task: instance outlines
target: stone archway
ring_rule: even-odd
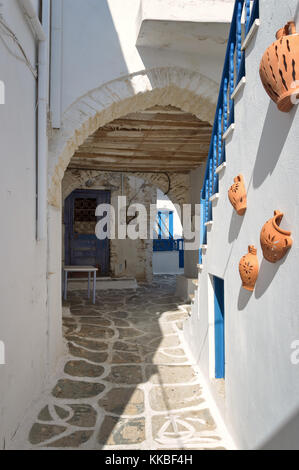
[[[62,285],[61,256],[61,183],[70,161],[75,152],[82,143],[99,128],[114,120],[132,112],[140,111],[156,105],[175,106],[186,112],[192,113],[201,120],[213,123],[214,115],[218,93],[218,85],[206,77],[196,72],[176,67],[164,67],[139,72],[117,79],[89,92],[71,105],[64,113],[62,117],[62,127],[58,130],[52,129],[49,138],[48,176],[48,277],[47,291],[49,318],[48,330],[50,362],[56,364],[62,350],[62,320],[61,289]],[[166,191],[162,183],[161,189]],[[172,195],[173,202],[176,198]]]
[[[157,173],[125,172],[127,173],[92,170],[79,170],[70,168],[66,170],[62,183],[62,261],[64,261],[65,246],[64,239],[65,234],[64,217],[64,202],[69,195],[74,191],[79,189],[87,190],[91,189],[96,190],[109,190],[111,193],[111,203],[117,214],[117,199],[121,194],[121,185],[124,184],[125,189],[125,193],[130,203],[143,203],[148,213],[148,230],[150,226],[150,204],[156,204],[156,197],[158,189],[167,194],[171,202],[180,206],[189,202],[189,195],[190,179],[189,174],[184,173],[180,174],[175,174],[175,178],[172,183],[169,180],[169,175],[162,173]],[[117,267],[121,264],[126,265],[125,273],[122,269],[121,275],[133,276],[142,281],[146,280],[149,282],[152,278],[152,265],[153,249],[152,236],[147,240],[137,240],[133,242],[134,249],[131,255],[134,260],[135,253],[138,257],[138,262],[134,268],[126,261],[123,264],[124,253],[123,243],[127,243],[126,252],[131,243],[127,241],[119,241],[117,238],[110,240],[110,273],[114,278],[121,277]],[[139,279],[134,271],[138,265]],[[144,278],[140,277],[141,273]]]
[[[167,173],[147,172],[126,172],[126,175],[134,176],[147,182],[159,189],[168,196],[173,203],[181,206],[190,202],[189,200],[190,196],[189,192],[190,182],[190,176],[186,173],[173,173],[169,176]],[[69,194],[76,189],[85,189],[88,187],[85,182],[94,180],[106,188],[117,186],[119,183],[118,179],[121,172],[112,174],[109,170],[105,171],[93,170],[80,171],[70,169],[65,172],[64,179],[64,184],[62,188],[62,200],[66,199]]]
[[[166,106],[170,104],[195,115],[202,120],[213,122],[218,86],[206,77],[195,72],[177,67],[167,67],[144,71],[120,78],[91,91],[76,102],[64,113],[60,130],[53,130],[49,143],[49,181],[48,202],[52,207],[60,208],[61,202],[61,182],[65,171],[75,151],[84,141],[100,127],[130,112],[139,111],[158,104]]]

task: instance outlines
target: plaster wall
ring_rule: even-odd
[[[279,112],[263,89],[259,76],[259,64],[264,51],[274,40],[276,31],[294,17],[299,28],[298,1],[262,0],[260,4],[260,28],[246,49],[246,86],[235,98],[235,130],[226,143],[226,156],[227,166],[220,178],[220,197],[213,209],[213,225],[208,234],[208,246],[203,262],[203,270],[199,275],[198,310],[193,309],[192,315],[185,326],[184,333],[196,360],[207,378],[213,394],[214,360],[214,302],[211,276],[215,275],[225,280],[225,352],[226,356],[225,399],[222,411],[238,446],[245,449],[262,448],[298,448],[299,404],[299,366],[291,363],[292,343],[299,337],[298,293],[299,219],[298,198],[299,176],[298,150],[299,140],[298,130],[299,122],[298,106],[286,114]],[[286,257],[275,265],[263,259],[259,238],[262,227],[266,221],[272,217],[274,209],[280,209],[285,215],[281,227],[291,230],[294,244]],[[259,276],[254,293],[250,293],[242,289],[238,269],[239,260],[246,252],[249,244],[257,246],[260,266]],[[244,217],[237,216],[228,200],[227,191],[238,173],[244,174],[248,195],[248,208]]]
[[[0,183],[1,236],[0,253],[1,264],[0,287],[0,340],[4,342],[6,365],[0,365],[0,449],[7,448],[23,417],[24,412],[40,394],[45,384],[50,360],[48,312],[47,307],[47,241],[36,242],[36,80],[22,59],[19,50],[13,41],[1,33],[0,52],[0,79],[5,83],[5,104],[0,104],[0,158],[1,162]],[[15,33],[34,67],[36,63],[36,46],[32,32],[25,20],[17,0],[2,0],[1,5],[1,13],[5,21]]]
[[[198,169],[191,171],[190,176],[190,200],[192,207],[192,213],[194,216],[195,210],[195,204],[200,204],[200,194],[204,177],[205,165],[201,165]],[[184,254],[185,270],[185,276],[188,278],[196,279],[198,275],[198,271],[197,266],[199,261],[198,250],[186,250]]]
[[[209,47],[209,54],[201,47],[201,43],[196,37],[192,42],[198,42],[198,47],[184,51],[172,50],[164,46],[158,47],[136,47],[137,36],[143,11],[148,15],[157,19],[183,21],[203,21],[210,22],[208,35],[212,34],[213,24],[227,23],[231,22],[231,15],[233,4],[233,0],[213,2],[203,0],[195,2],[169,1],[142,2],[138,0],[83,0],[64,0],[60,2],[53,1],[53,9],[58,8],[60,12],[63,35],[61,41],[61,67],[56,78],[60,88],[61,102],[61,114],[80,97],[103,84],[108,83],[117,78],[142,71],[160,67],[177,66],[198,72],[206,76],[212,81],[218,83],[221,69],[221,61],[225,40],[220,44],[213,40]],[[180,43],[180,38],[174,30],[173,39]],[[199,52],[199,48],[202,49],[202,61]]]
[[[175,275],[184,273],[184,269],[179,267],[179,252],[175,251],[170,251],[166,252],[153,252],[153,257],[152,261],[153,267],[153,274],[166,274]]]

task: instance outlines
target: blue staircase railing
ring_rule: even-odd
[[[259,0],[236,0],[231,25],[225,58],[214,122],[204,180],[203,186],[201,192],[201,218],[200,237],[199,264],[202,264],[202,246],[207,244],[207,228],[206,223],[212,220],[212,203],[210,199],[213,195],[218,192],[218,175],[216,170],[225,160],[225,142],[223,139],[223,135],[234,122],[234,102],[232,95],[241,78],[245,76],[245,53],[242,49],[242,43],[249,32],[255,20],[259,18]]]

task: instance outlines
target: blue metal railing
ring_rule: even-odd
[[[223,135],[234,121],[234,102],[232,98],[233,92],[243,76],[245,76],[245,53],[242,49],[242,43],[250,30],[254,22],[259,16],[259,0],[236,0],[231,25],[225,58],[214,122],[203,186],[201,193],[201,216],[200,239],[200,245],[206,245],[207,241],[207,228],[206,223],[212,220],[212,204],[210,197],[218,191],[218,177],[216,170],[225,160],[225,142],[223,139]],[[199,263],[202,264],[202,249],[200,249],[199,256]]]

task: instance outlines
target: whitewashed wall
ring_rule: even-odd
[[[136,47],[138,31],[142,17],[141,0],[53,0],[53,6],[61,17],[61,22],[63,33],[61,40],[62,54],[60,66],[60,70],[53,70],[55,96],[60,88],[61,101],[61,114],[80,97],[92,90],[121,77],[146,69],[158,67],[176,66],[199,72],[210,78],[213,82],[218,83],[221,69],[222,54],[225,50],[225,42],[218,40],[209,45],[209,55],[205,49],[201,54],[199,39],[197,48],[195,40],[193,49],[180,51],[178,46],[181,40],[178,35],[170,48],[165,44],[160,47]],[[145,17],[150,6],[149,16],[155,19],[166,19],[192,21],[198,21],[204,16],[208,20],[217,23],[224,22],[227,26],[223,29],[226,36],[233,6],[233,0],[215,0],[211,6],[210,0],[198,0],[187,3],[181,0],[143,2]],[[213,23],[207,29],[212,36]]]
[[[35,207],[36,127],[35,117],[36,103],[36,81],[22,61],[17,60],[1,41],[0,46],[0,79],[6,83],[6,104],[0,107],[1,127],[0,138],[2,169],[0,179],[2,222],[1,252],[2,270],[0,286],[1,311],[0,320],[0,341],[5,341],[7,366],[0,366],[0,447],[9,446],[9,442],[27,408],[41,392],[49,371],[53,371],[61,349],[61,211],[49,205],[48,222],[48,241],[37,243],[35,237]],[[211,89],[215,89],[219,78],[220,64],[218,52],[224,45],[215,46],[215,59],[211,60],[211,55],[200,58],[198,53],[175,52],[164,48],[136,48],[140,0],[51,0],[54,24],[52,40],[51,101],[51,116],[57,127],[64,111],[93,89],[133,73],[158,67],[176,67],[197,72],[208,78]],[[36,64],[36,46],[30,29],[24,19],[17,0],[1,0],[1,14],[17,35],[32,63]],[[178,2],[179,9],[175,9],[179,19],[185,8],[184,2]],[[38,7],[38,1],[34,0],[34,6]],[[193,86],[190,79],[186,85]],[[58,131],[52,131],[51,138]],[[84,111],[80,110],[80,116],[84,115]],[[77,122],[78,114],[72,122]]]
[[[46,264],[47,242],[36,242],[36,122],[35,118],[36,94],[36,82],[31,72],[22,60],[18,60],[14,55],[21,56],[20,51],[12,41],[1,33],[0,50],[0,80],[4,81],[6,90],[6,103],[0,106],[0,158],[1,162],[0,181],[1,240],[0,249],[1,270],[0,279],[0,341],[5,342],[6,365],[0,365],[0,449],[7,447],[23,416],[25,410],[40,393],[48,372],[47,368],[49,357],[46,278],[47,268]],[[25,21],[17,0],[2,0],[1,13],[6,22],[16,34],[32,64],[36,65],[36,47],[32,32]]]
[[[264,51],[274,40],[276,31],[295,16],[298,25],[298,0],[261,0],[260,5],[261,25],[257,34],[246,50],[246,86],[236,99],[235,114],[236,129],[226,145],[227,167],[220,181],[220,198],[213,210],[214,225],[208,235],[208,248],[204,260],[204,268],[199,277],[199,311],[193,313],[185,328],[185,335],[196,359],[215,393],[211,380],[214,374],[213,343],[214,330],[213,325],[213,293],[209,276],[214,275],[225,279],[225,321],[226,361],[225,400],[222,410],[238,445],[243,448],[299,448],[298,432],[299,426],[299,366],[292,365],[290,358],[292,341],[299,339],[299,292],[298,287],[299,267],[299,161],[298,157],[299,139],[299,111],[296,106],[289,114],[280,113],[264,91],[259,76],[259,64]],[[262,226],[272,216],[275,208],[285,213],[282,227],[291,230],[294,244],[287,257],[273,265],[263,259],[259,239]],[[260,272],[255,290],[252,294],[242,289],[238,269],[239,260],[247,251],[248,244],[254,244],[258,249]],[[228,200],[227,192],[235,176],[241,172],[244,176],[248,192],[248,208],[244,217],[236,216]]]

